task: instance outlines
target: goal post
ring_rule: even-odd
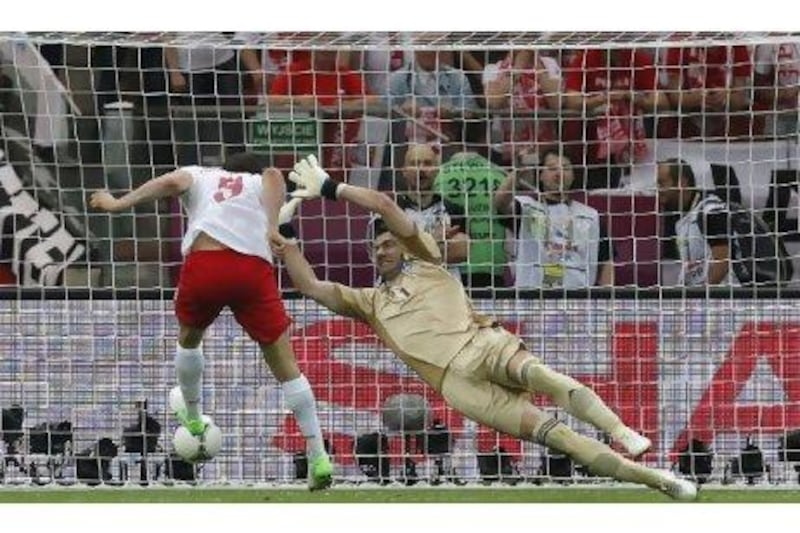
[[[120,194],[178,166],[219,164],[232,153],[250,149],[284,172],[306,154],[315,154],[333,178],[387,192],[400,200],[427,232],[455,226],[471,241],[467,256],[447,266],[471,290],[477,311],[494,316],[548,364],[591,386],[628,424],[654,441],[644,462],[714,483],[796,483],[800,448],[800,315],[797,311],[800,245],[798,221],[800,34],[703,33],[467,32],[87,33],[0,34],[0,222],[3,230],[0,263],[0,483],[299,483],[305,472],[302,437],[256,347],[226,310],[206,335],[203,407],[223,430],[223,452],[196,472],[174,460],[167,396],[175,381],[173,361],[177,328],[172,308],[185,221],[176,198],[112,216],[88,210],[87,195],[103,187]],[[417,484],[599,482],[565,458],[481,427],[451,409],[361,324],[338,316],[297,295],[284,271],[280,272],[297,357],[316,394],[323,429],[341,482]],[[295,222],[305,253],[320,277],[362,288],[378,279],[369,257],[371,214],[341,202],[313,201],[304,203]],[[589,437],[606,437],[535,395],[533,401]],[[689,211],[713,194],[717,202],[691,220]],[[508,217],[498,209],[500,188],[508,190]]]

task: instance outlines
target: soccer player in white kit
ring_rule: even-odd
[[[282,303],[274,274],[272,253],[267,239],[277,235],[279,210],[286,193],[284,178],[275,168],[264,168],[256,155],[240,152],[230,157],[222,167],[183,167],[155,178],[117,199],[107,191],[96,191],[90,198],[91,207],[109,212],[125,211],[138,204],[163,198],[179,196],[189,218],[188,228],[182,242],[183,263],[175,301],[175,311],[179,325],[176,367],[178,383],[186,407],[175,410],[176,416],[193,435],[203,434],[205,427],[200,410],[201,382],[204,360],[201,347],[203,334],[225,306],[230,307],[237,321],[259,345],[269,368],[282,386],[286,403],[292,411],[307,442],[309,465],[309,489],[315,490],[328,487],[332,481],[333,467],[325,450],[315,406],[315,399],[309,383],[298,367],[287,332],[291,322]]]

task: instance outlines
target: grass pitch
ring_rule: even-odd
[[[631,488],[541,488],[533,487],[501,489],[493,488],[423,488],[386,488],[364,489],[338,488],[313,494],[303,489],[251,488],[184,488],[154,487],[150,488],[99,488],[95,489],[61,488],[20,489],[12,488],[0,488],[0,503],[632,503],[670,503],[670,498],[651,490]],[[704,503],[800,503],[800,490],[749,489],[743,487],[734,489],[701,489],[697,502]]]

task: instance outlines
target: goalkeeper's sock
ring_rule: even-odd
[[[588,438],[575,432],[565,425],[553,419],[549,419],[540,425],[535,434],[536,440],[551,448],[567,454],[577,463],[588,467],[591,472],[596,475],[613,478],[620,481],[642,484],[658,490],[664,490],[669,480],[661,472],[630,461],[604,444],[596,440]]]
[[[293,413],[307,444],[308,455],[312,460],[326,454],[321,430],[316,410],[315,399],[309,383],[306,376],[302,375],[292,380],[282,383],[283,390],[286,404]]]
[[[200,347],[188,349],[178,345],[175,363],[177,378],[186,407],[187,418],[191,420],[200,419],[200,404],[202,376],[204,365],[204,358]]]
[[[594,391],[570,377],[555,371],[531,358],[520,367],[519,381],[527,386],[531,391],[543,393],[550,397],[558,406],[564,409],[570,414],[615,437],[626,428],[620,419],[597,395]]]

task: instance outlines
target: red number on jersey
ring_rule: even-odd
[[[214,195],[214,200],[218,202],[222,202],[240,194],[243,189],[242,176],[227,176],[225,177],[221,177],[219,181],[218,188]]]

